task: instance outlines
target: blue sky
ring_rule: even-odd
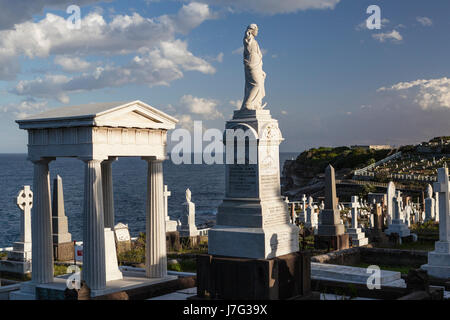
[[[344,0],[272,0],[124,1],[103,1],[89,0],[73,1],[39,0],[15,2],[0,0],[0,153],[26,152],[26,133],[18,129],[15,119],[56,107],[95,102],[141,100],[180,119],[180,127],[191,128],[193,120],[202,120],[205,127],[222,129],[243,96],[244,76],[240,47],[246,26],[251,23],[259,24],[260,33],[257,39],[264,53],[264,69],[267,74],[265,99],[272,114],[278,120],[285,140],[280,147],[281,151],[301,151],[308,147],[365,144],[387,144],[400,145],[424,141],[438,135],[449,135],[450,105],[449,53],[450,49],[450,2],[442,0],[430,1],[408,0],[386,1]],[[369,31],[365,26],[367,7],[373,3],[381,7],[382,29]],[[65,11],[70,4],[79,4],[81,8],[81,30],[68,30],[65,21],[69,16]]]

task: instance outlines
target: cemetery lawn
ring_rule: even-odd
[[[384,245],[380,244],[373,244],[373,247],[378,248],[389,248],[393,249],[412,250],[433,251],[435,247],[435,246],[434,242],[421,242],[417,241],[419,242],[402,243],[401,245],[396,245],[388,244]]]

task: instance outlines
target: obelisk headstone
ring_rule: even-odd
[[[59,175],[54,179],[53,188],[52,217],[52,225],[53,247],[55,260],[64,261],[72,260],[74,255],[74,248],[71,235],[68,231],[68,219],[65,213],[63,187],[63,182],[61,177]]]
[[[345,227],[341,222],[340,213],[338,206],[336,194],[335,173],[334,169],[330,164],[325,171],[325,208],[321,213],[321,222],[318,227],[318,233],[315,237],[315,247],[319,249],[328,248],[336,250],[345,249],[349,247],[349,238],[348,234],[345,234]]]

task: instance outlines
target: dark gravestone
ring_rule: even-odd
[[[330,165],[325,169],[325,209],[321,211],[321,222],[318,227],[318,234],[315,236],[314,245],[316,249],[340,250],[349,248],[349,237],[347,233],[346,235],[344,226],[340,221],[340,212],[337,205],[335,178],[334,168]]]
[[[197,255],[197,291],[200,298],[222,299],[263,300],[269,300],[288,299],[310,294],[310,253],[296,252],[290,254],[270,259],[256,259],[234,258],[223,257],[208,255]]]

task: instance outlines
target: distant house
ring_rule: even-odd
[[[362,148],[368,150],[386,150],[393,149],[393,147],[389,145],[355,145],[350,147],[353,149],[358,148]]]

